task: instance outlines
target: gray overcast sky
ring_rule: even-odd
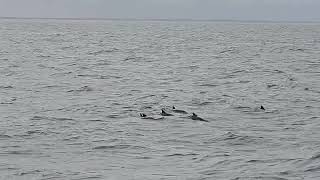
[[[87,17],[92,18],[142,18],[165,19],[169,18],[198,19],[221,19],[244,20],[262,20],[285,21],[320,21],[320,0],[0,0],[0,16],[29,17],[52,17],[61,18],[65,17],[70,18],[83,18]]]

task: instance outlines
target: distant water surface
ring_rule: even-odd
[[[43,20],[0,20],[0,179],[22,180],[27,179],[137,179],[218,179],[241,180],[259,179],[268,180],[311,180],[320,179],[320,24],[189,22],[115,21],[65,21]],[[189,112],[194,112],[210,122],[193,121],[186,115],[180,114],[157,121],[139,118],[139,112],[158,118],[161,108],[170,109],[172,105]],[[267,111],[258,110],[262,104]]]

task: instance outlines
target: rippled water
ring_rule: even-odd
[[[276,180],[320,179],[320,24],[288,24],[189,22],[162,22],[88,21],[0,20],[0,179],[166,179],[223,179],[242,180],[255,179]],[[160,117],[161,108],[170,109],[172,105],[189,112],[194,112],[210,122],[195,121],[182,114],[175,114],[162,120],[140,119],[139,112],[149,116]],[[265,107],[265,111],[258,110],[261,105]]]

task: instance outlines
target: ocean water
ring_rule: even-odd
[[[107,179],[124,180],[173,179],[282,180],[311,180],[320,179],[320,24],[200,22],[128,21],[2,20],[0,22],[0,180],[43,180],[47,179],[62,180]],[[141,119],[139,113],[158,118],[163,107],[169,111],[173,105],[190,113],[194,112],[210,122],[195,121],[182,113],[159,120]],[[265,111],[258,109],[263,104]]]

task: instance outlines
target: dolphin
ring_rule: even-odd
[[[147,115],[143,113],[140,113],[140,117],[147,117]]]
[[[147,116],[146,114],[142,113],[140,113],[140,117],[143,119],[156,120],[161,120],[165,118],[162,117],[156,118]]]
[[[165,109],[160,110],[163,112],[159,113],[163,116],[173,116],[173,115],[168,113],[163,110]]]
[[[179,110],[174,107],[176,106],[173,106],[172,109],[173,112],[183,114],[189,114],[187,112],[183,110]]]
[[[191,114],[193,115],[189,116],[192,120],[196,120],[200,121],[209,122],[209,121],[202,118],[197,115],[198,114],[193,113]]]

